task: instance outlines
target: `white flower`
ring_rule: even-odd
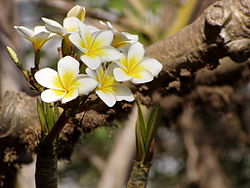
[[[56,36],[55,34],[51,34],[49,31],[48,32],[44,26],[38,26],[34,27],[34,30],[29,29],[23,26],[14,26],[14,27],[18,32],[19,34],[28,40],[32,43],[35,50],[36,51],[40,50],[45,43],[47,41],[52,38]]]
[[[69,35],[69,39],[82,53],[80,57],[80,58],[90,69],[94,70],[98,68],[101,64],[103,62],[107,62],[117,60],[120,58],[120,52],[118,51],[114,48],[110,46],[113,39],[113,33],[110,31],[98,31],[91,33],[88,28],[87,26],[82,23],[79,26],[79,30],[80,34],[76,33]]]
[[[68,102],[76,98],[80,95],[88,95],[91,91],[95,89],[98,83],[95,79],[87,77],[87,76],[79,74],[79,62],[70,56],[67,56],[59,60],[58,65],[58,72],[50,68],[46,68],[42,69],[35,73],[35,78],[38,83],[48,89],[42,92],[41,97],[43,101],[48,103],[55,102],[61,100],[62,104]]]
[[[125,100],[130,102],[134,100],[134,97],[132,93],[129,88],[126,87],[119,83],[114,79],[112,71],[113,71],[112,65],[110,65],[107,70],[104,70],[102,66],[101,66],[95,71],[92,70],[88,68],[86,70],[87,75],[97,80],[98,84],[97,88],[95,89],[96,93],[107,106],[111,107],[115,105],[116,101],[120,101]]]
[[[79,29],[78,28],[79,23],[81,23],[81,22],[78,18],[74,17],[66,17],[63,21],[63,25],[51,19],[46,18],[42,18],[42,19],[45,23],[45,26],[47,30],[53,33],[56,33],[63,37],[71,33],[78,32]]]
[[[117,63],[118,67],[114,68],[114,76],[117,81],[126,81],[130,80],[134,83],[136,84],[149,82],[153,80],[153,77],[157,76],[159,72],[160,72],[162,68],[162,64],[155,59],[148,58],[144,58],[144,49],[142,44],[138,42],[136,42],[130,46],[127,56],[122,55],[120,61],[115,63]]]
[[[114,38],[111,45],[116,48],[120,48],[136,42],[138,41],[138,37],[139,36],[135,35],[125,32],[119,32],[112,26],[110,22],[105,22],[107,23],[100,21],[101,24],[105,26],[105,27],[113,32],[114,36]]]
[[[85,14],[86,10],[85,12],[85,7],[77,5],[75,6],[68,11],[67,16],[68,17],[75,17],[79,19],[79,20],[83,22],[85,19]]]

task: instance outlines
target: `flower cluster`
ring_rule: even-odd
[[[128,81],[137,84],[149,82],[161,71],[162,67],[161,63],[154,59],[144,57],[144,48],[142,44],[138,42],[138,36],[123,32],[118,32],[108,21],[107,23],[101,22],[105,27],[105,29],[100,29],[85,23],[85,8],[77,5],[70,10],[67,15],[62,24],[47,18],[41,18],[45,22],[45,26],[36,26],[33,31],[22,26],[14,26],[19,33],[33,44],[35,51],[40,51],[45,42],[54,37],[60,37],[71,46],[74,46],[74,53],[67,54],[57,62],[57,71],[50,68],[44,68],[37,71],[34,76],[36,81],[42,86],[48,88],[41,93],[41,99],[45,102],[49,103],[59,101],[66,103],[82,95],[90,95],[94,90],[96,94],[107,106],[112,107],[118,101],[124,100],[129,101],[133,101],[134,97],[129,88],[121,83]],[[85,65],[85,72],[80,71],[80,65]]]

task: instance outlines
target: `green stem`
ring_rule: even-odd
[[[51,144],[52,143],[53,143],[60,133],[61,131],[64,127],[66,123],[69,118],[67,115],[67,114],[66,110],[64,110],[54,126],[53,127],[49,133],[46,137],[45,139],[45,143]]]
[[[133,165],[133,166],[128,183],[127,184],[127,188],[146,188],[148,177],[149,172],[150,168],[150,164],[144,164],[141,162],[135,161]]]
[[[44,142],[41,142],[38,147],[36,163],[35,180],[36,188],[57,188],[58,186],[58,181],[57,166],[57,162],[58,160],[56,155],[55,146],[54,144],[48,144]]]
[[[39,70],[40,58],[41,55],[40,50],[37,50],[33,53],[35,53],[35,57],[34,61],[35,69],[37,72]]]
[[[62,41],[62,56],[64,57],[68,55],[72,55],[73,51],[72,50],[72,46],[70,41],[66,35]]]

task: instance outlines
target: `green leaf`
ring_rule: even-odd
[[[146,139],[145,135],[146,131],[146,126],[142,111],[141,106],[138,100],[136,100],[136,101],[138,108],[138,118],[136,124],[136,145],[138,157],[140,159],[144,158],[143,157],[146,153],[145,139]]]
[[[37,99],[37,109],[39,120],[41,125],[41,129],[43,133],[47,133],[48,132],[47,128],[46,117],[43,106],[42,101],[41,103],[39,99]]]
[[[138,160],[140,160],[144,157],[145,153],[145,147],[143,139],[141,130],[140,129],[139,121],[137,121],[136,126],[136,148],[137,152]]]
[[[59,120],[60,114],[59,107],[55,106],[54,107],[54,122],[57,122],[58,118]]]
[[[156,104],[153,108],[150,114],[147,124],[146,142],[147,152],[155,135],[155,133],[157,129],[159,126],[161,119],[162,110],[160,105],[158,104]]]
[[[145,136],[146,132],[146,125],[144,116],[140,102],[137,100],[136,101],[138,109],[138,122],[140,126],[140,129],[142,132],[143,137],[142,138],[144,143],[145,143],[146,135]]]
[[[54,118],[54,107],[49,103],[45,103],[46,110],[46,114],[48,129],[50,131],[52,127],[53,127],[55,123]]]

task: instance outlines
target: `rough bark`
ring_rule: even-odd
[[[250,4],[248,0],[237,1],[229,0],[224,0],[216,2],[206,9],[202,15],[194,22],[176,34],[164,40],[159,41],[147,48],[146,55],[157,59],[163,63],[164,67],[157,82],[164,86],[168,86],[169,82],[174,81],[180,81],[181,88],[187,89],[185,81],[183,82],[180,78],[189,76],[191,82],[196,71],[204,67],[208,67],[212,69],[216,68],[219,64],[219,59],[228,56],[236,62],[241,62],[245,61],[249,58],[250,50]],[[159,85],[155,83],[149,86],[159,87]]]

